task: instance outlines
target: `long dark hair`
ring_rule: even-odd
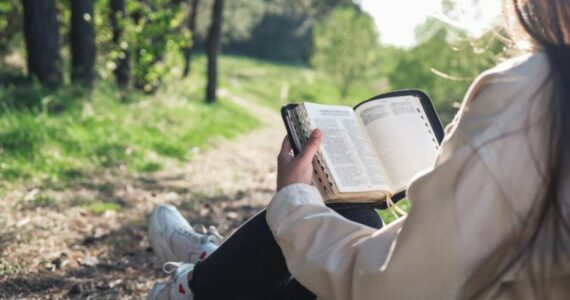
[[[535,298],[549,298],[548,275],[556,266],[569,266],[570,246],[570,200],[568,195],[570,182],[570,0],[512,0],[512,13],[529,38],[547,54],[550,64],[551,74],[550,78],[553,89],[548,109],[550,126],[547,127],[547,145],[545,170],[541,172],[543,176],[544,190],[538,194],[534,208],[528,218],[529,222],[520,237],[512,243],[511,247],[498,257],[508,258],[501,262],[495,261],[490,263],[493,276],[486,278],[486,284],[475,289],[475,293],[471,293],[468,298],[478,298],[485,295],[490,296],[499,294],[501,289],[494,289],[503,277],[514,272],[530,282]],[[543,253],[545,248],[549,253]]]

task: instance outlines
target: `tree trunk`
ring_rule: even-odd
[[[224,0],[215,0],[212,13],[212,19],[208,35],[206,49],[207,47],[208,67],[208,80],[206,94],[206,103],[212,103],[216,101],[217,75],[217,60],[220,49],[220,42],[222,26],[223,8]]]
[[[57,19],[57,13],[54,0],[44,0],[40,1],[34,0],[22,0],[24,11],[24,27],[27,55],[28,73],[30,77],[36,76],[41,84],[47,87],[56,87],[62,84],[63,79],[61,67],[61,59],[59,49],[59,25]]]
[[[72,66],[71,75],[72,82],[82,84],[89,87],[93,86],[94,76],[94,68],[96,52],[95,37],[93,6],[93,0],[73,0],[71,3],[71,29],[70,34]]]
[[[115,63],[114,75],[115,75],[117,83],[120,87],[128,87],[130,76],[130,55],[128,45],[127,43],[123,41],[123,34],[124,26],[121,24],[126,21],[127,17],[125,5],[125,0],[110,0],[111,16],[110,16],[112,27],[112,40],[118,52],[118,57]]]
[[[183,78],[187,77],[190,72],[192,54],[196,39],[195,29],[196,23],[196,19],[198,7],[200,0],[192,0],[191,10],[189,15],[188,24],[188,28],[192,35],[191,38],[191,45],[184,49],[184,56],[185,62],[183,74]]]

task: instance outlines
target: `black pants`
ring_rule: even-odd
[[[263,210],[244,224],[212,254],[204,261],[196,264],[190,285],[196,300],[215,299],[313,299],[317,297],[291,277],[286,265],[285,259],[266,222],[266,211]],[[338,204],[331,208],[341,215],[350,220],[376,228],[380,228],[383,223],[373,207],[365,206]]]

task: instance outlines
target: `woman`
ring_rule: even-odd
[[[509,18],[516,19],[529,39],[517,38],[517,42],[531,42],[534,46],[531,53],[506,62],[482,74],[471,87],[456,118],[449,128],[436,162],[432,168],[416,176],[408,190],[408,197],[412,205],[409,215],[379,230],[347,220],[324,205],[316,189],[311,186],[311,160],[319,146],[321,135],[316,130],[298,158],[289,157],[290,148],[286,141],[279,157],[278,192],[267,207],[267,223],[291,273],[302,285],[322,299],[464,299],[497,298],[503,299],[548,298],[560,299],[570,297],[570,143],[570,3],[566,0],[512,0]],[[170,284],[157,286],[149,296],[154,299],[182,297],[201,299],[223,298],[227,299],[259,297],[271,300],[283,294],[270,265],[265,276],[248,277],[248,267],[257,268],[267,263],[261,254],[254,257],[225,255],[240,247],[236,240],[247,241],[251,236],[264,235],[264,222],[259,215],[243,226],[225,243],[193,271],[191,265],[185,264],[177,268]],[[245,249],[274,249],[272,240],[263,243],[240,245]],[[281,263],[273,253],[267,255]]]

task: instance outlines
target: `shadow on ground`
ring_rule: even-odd
[[[145,179],[139,179],[131,182],[131,187],[125,187],[124,183],[111,181],[95,183],[80,182],[77,188],[95,192],[98,198],[118,205],[118,210],[105,217],[100,214],[86,213],[81,217],[96,227],[87,234],[80,234],[78,238],[66,241],[59,254],[30,267],[23,261],[21,270],[12,275],[0,276],[0,299],[11,298],[51,299],[55,298],[94,299],[119,299],[142,298],[154,283],[165,278],[161,271],[160,264],[154,255],[148,241],[146,222],[149,210],[141,209],[141,205],[130,196],[124,196],[122,191],[132,189],[133,194],[138,190],[144,190],[152,197],[158,198],[157,203],[170,202],[178,207],[181,212],[199,231],[201,227],[215,226],[226,236],[243,222],[263,208],[263,206],[249,204],[248,198],[273,192],[262,188],[246,191],[240,191],[230,194],[223,192],[205,193],[193,192],[187,188],[174,189],[170,186],[162,186],[161,182]],[[67,204],[73,209],[84,204],[76,198],[51,206],[43,207],[42,210],[55,214]],[[20,249],[19,241],[6,229],[0,238],[0,244],[3,249],[10,245]],[[106,222],[121,224],[114,229],[105,231]],[[29,209],[30,214],[36,214],[37,210]],[[27,253],[20,253],[24,258]]]

